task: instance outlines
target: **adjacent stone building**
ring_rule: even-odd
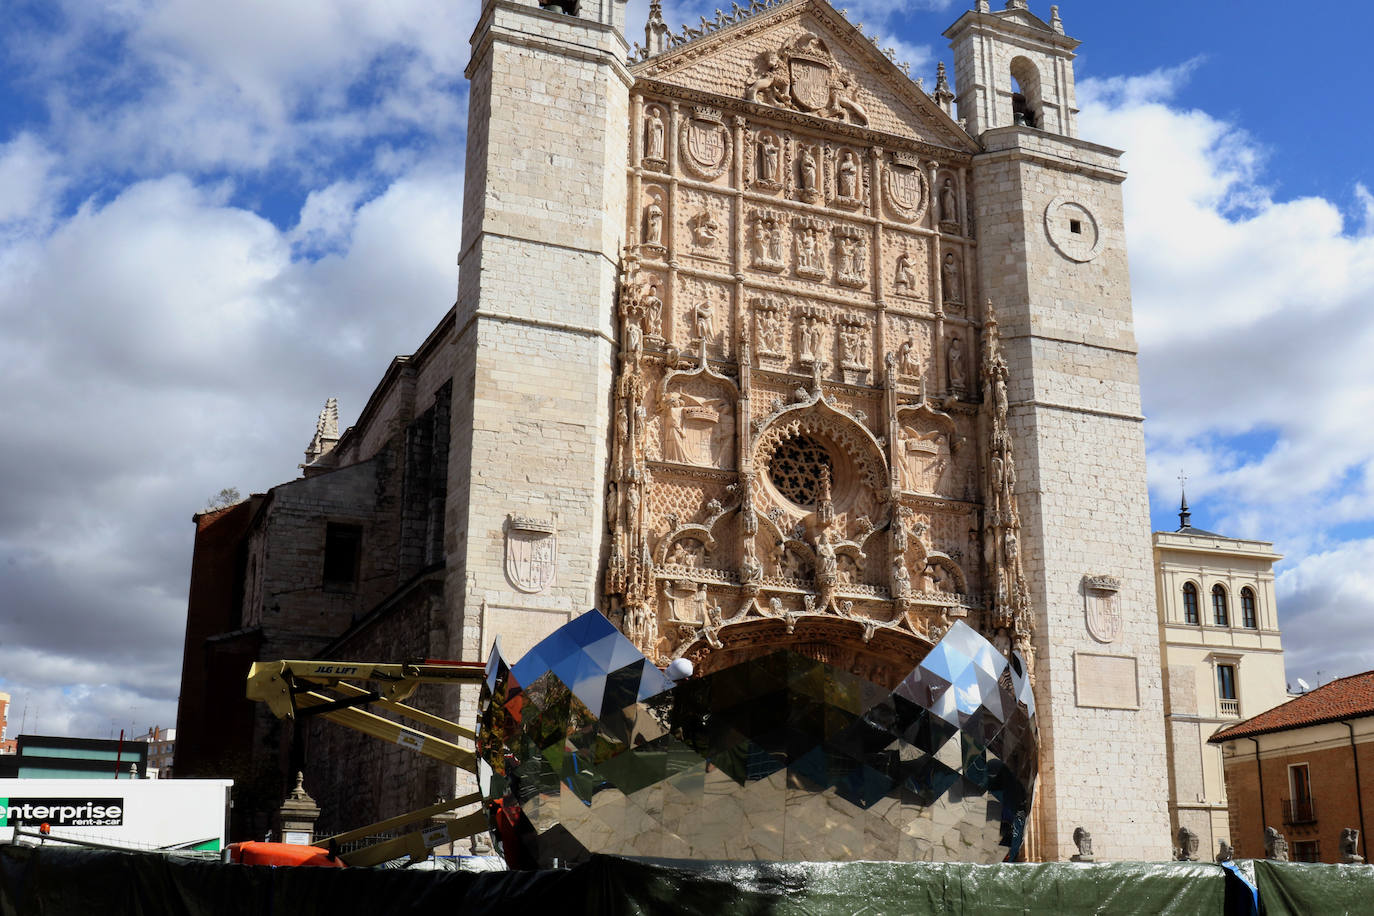
[[[1220,841],[1232,838],[1221,750],[1207,741],[1219,728],[1278,706],[1288,700],[1272,567],[1281,558],[1267,542],[1229,538],[1194,527],[1185,497],[1181,506],[1179,529],[1153,535],[1158,609],[1164,672],[1164,708],[1169,755],[1170,814],[1174,836],[1184,826],[1198,836],[1202,850],[1218,851]]]
[[[321,414],[302,478],[222,513],[198,517],[177,771],[214,765],[187,750],[224,677],[254,658],[482,658],[498,635],[512,658],[572,616],[598,606],[656,661],[687,655],[704,671],[785,646],[890,685],[905,675],[954,620],[964,620],[1024,659],[1034,675],[1045,754],[1030,851],[1035,858],[1068,858],[1075,826],[1093,831],[1101,858],[1164,859],[1169,839],[1160,638],[1153,600],[1143,442],[1117,152],[1077,137],[1072,63],[1078,43],[1018,0],[995,12],[983,1],[949,27],[956,86],[941,68],[929,93],[824,0],[761,0],[673,34],[654,1],[642,46],[625,42],[623,0],[484,0],[469,67],[470,113],[457,304],[414,355],[396,360],[354,426],[339,435],[334,405]],[[235,812],[245,833],[265,825],[297,767],[322,810],[321,833],[428,803],[468,785],[405,751],[233,706],[236,751],[256,801]],[[474,716],[472,691],[417,699],[451,718]]]

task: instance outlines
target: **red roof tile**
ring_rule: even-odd
[[[1266,712],[1220,730],[1208,740],[1213,743],[1282,731],[1352,718],[1374,715],[1374,670],[1333,681]]]

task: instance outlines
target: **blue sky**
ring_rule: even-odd
[[[325,398],[337,395],[347,425],[394,354],[412,351],[454,299],[467,102],[464,70],[479,0],[305,0],[208,4],[200,0],[11,0],[0,48],[0,430],[0,688],[14,695],[14,725],[56,734],[100,735],[174,721],[194,512],[224,486],[255,492],[292,478]],[[1334,19],[1275,2],[1127,4],[1068,0],[1060,8],[1068,33],[1084,41],[1077,64],[1082,137],[1127,150],[1127,211],[1155,527],[1175,527],[1179,469],[1187,470],[1195,524],[1228,534],[1272,540],[1285,557],[1278,584],[1290,678],[1328,678],[1374,667],[1374,427],[1374,378],[1367,355],[1374,343],[1374,203],[1363,41],[1374,27],[1371,8],[1347,4]],[[848,1],[850,13],[933,85],[936,60],[951,60],[941,33],[970,3]],[[717,4],[665,0],[670,21],[694,21]],[[648,0],[630,2],[630,39],[640,38]]]

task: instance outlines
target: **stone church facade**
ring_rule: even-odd
[[[197,564],[242,566],[242,599],[219,608],[223,633],[243,657],[483,657],[497,637],[512,658],[572,616],[598,606],[652,659],[691,658],[705,672],[785,646],[891,686],[910,670],[955,619],[967,621],[1032,668],[1045,750],[1031,848],[1040,859],[1068,858],[1075,826],[1088,827],[1103,858],[1166,858],[1169,848],[1168,790],[1142,435],[1117,152],[1076,137],[1072,40],[1055,11],[1047,22],[1016,0],[995,12],[983,1],[948,28],[956,75],[928,92],[824,0],[763,0],[674,34],[653,2],[643,46],[625,43],[623,0],[486,0],[474,38],[458,303],[415,356],[397,361],[355,426],[339,437],[323,417],[301,482],[277,488],[235,523],[244,533],[197,554]],[[396,755],[376,759],[350,738],[303,726],[292,743],[259,715],[251,739],[274,768],[294,753],[326,813],[350,781],[371,786],[378,817],[430,802],[452,777]],[[327,597],[319,569],[341,570],[340,537],[375,574]],[[429,699],[444,714],[472,718],[476,695]],[[208,669],[188,627],[187,677]],[[301,561],[266,586],[288,553]]]

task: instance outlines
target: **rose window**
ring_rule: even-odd
[[[833,469],[830,455],[823,445],[808,437],[800,436],[787,439],[778,445],[772,456],[768,471],[770,481],[779,494],[798,506],[809,508],[815,506],[821,493],[823,478],[832,479]]]

